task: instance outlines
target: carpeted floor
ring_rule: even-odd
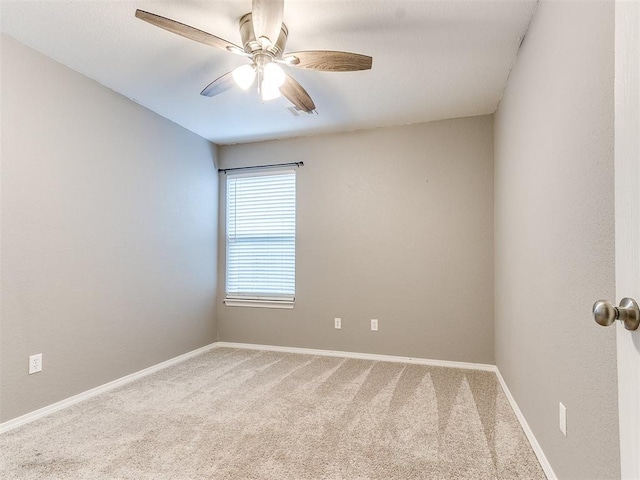
[[[350,479],[545,479],[543,472],[494,374],[487,372],[327,357],[219,348],[0,436],[0,470],[2,479]]]

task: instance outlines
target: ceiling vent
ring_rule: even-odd
[[[292,106],[287,108],[293,116],[298,117],[310,116],[314,115],[318,115],[318,114],[317,110],[313,110],[308,112],[295,106]]]

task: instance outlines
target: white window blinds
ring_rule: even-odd
[[[226,287],[228,297],[268,298],[292,300],[295,294],[295,234],[296,212],[296,179],[295,172],[280,172],[267,174],[227,176],[226,228],[227,254]]]

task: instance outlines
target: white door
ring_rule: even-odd
[[[615,141],[616,277],[616,294],[618,303],[623,297],[631,297],[640,302],[640,0],[618,0],[615,4],[615,27],[616,33],[615,50]],[[616,322],[617,338],[621,456],[622,479],[640,479],[640,328],[634,331],[626,330],[620,322]]]

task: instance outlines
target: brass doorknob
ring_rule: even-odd
[[[614,323],[615,319],[623,322],[627,330],[637,330],[640,324],[640,310],[636,301],[630,298],[623,298],[620,303],[619,307],[616,307],[606,300],[597,301],[593,306],[593,312],[595,321],[602,326],[608,326]]]

